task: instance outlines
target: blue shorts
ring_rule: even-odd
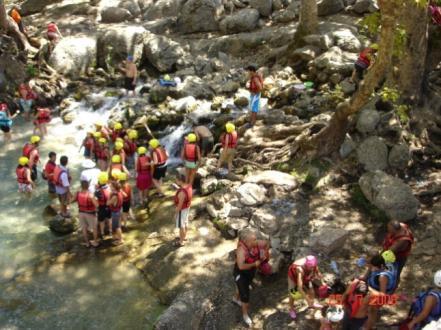
[[[250,97],[250,108],[251,112],[256,113],[260,112],[259,111],[260,105],[260,98],[261,94],[260,93],[258,94],[251,94]]]
[[[90,157],[91,155],[91,150],[88,148],[84,148],[84,157]]]
[[[33,104],[33,100],[28,100],[20,99],[19,102],[20,107],[23,112],[28,113],[30,112]]]
[[[113,212],[111,213],[112,223],[112,230],[113,230],[117,229],[121,227],[121,213],[120,211],[118,212]]]

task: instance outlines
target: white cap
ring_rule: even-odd
[[[87,159],[82,162],[82,167],[85,169],[90,169],[95,167],[96,165],[97,164],[93,161],[89,159]]]
[[[434,278],[434,283],[436,286],[441,288],[441,270],[439,270],[435,273]]]

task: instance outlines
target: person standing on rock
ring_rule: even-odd
[[[177,247],[181,247],[185,245],[187,230],[189,213],[193,195],[193,190],[191,184],[186,183],[185,178],[180,175],[178,175],[176,179],[176,183],[179,187],[176,193],[174,198],[175,208],[175,216],[176,228],[179,229],[179,239],[175,241],[174,245]]]
[[[97,160],[98,166],[101,171],[106,171],[108,167],[108,161],[110,157],[109,146],[108,148],[107,140],[102,137],[98,139],[98,143],[95,144],[94,151],[95,156]]]
[[[47,180],[48,184],[48,191],[49,195],[52,195],[56,193],[54,176],[54,172],[56,167],[56,153],[54,152],[49,152],[48,158],[49,158],[42,173],[42,175],[43,179]]]
[[[34,122],[34,133],[35,135],[37,131],[37,129],[42,137],[43,137],[47,135],[47,125],[51,120],[51,111],[49,108],[37,107],[36,112],[37,110],[36,116]]]
[[[107,201],[109,200],[110,196],[110,188],[108,185],[109,178],[107,172],[101,172],[98,177],[98,184],[95,190],[95,196],[98,201],[98,222],[101,238],[104,238],[105,234],[105,226],[107,222],[109,230],[109,236],[112,232],[111,214],[109,209],[107,205]]]
[[[237,249],[236,250],[236,261],[234,267],[233,274],[236,287],[236,294],[232,301],[242,308],[243,321],[250,327],[252,326],[252,321],[248,314],[250,295],[250,286],[256,273],[256,271],[259,267],[261,263],[259,253],[256,253],[257,239],[256,235],[253,231],[246,229],[241,231]]]
[[[72,198],[70,190],[70,185],[71,179],[69,173],[69,169],[67,168],[68,162],[68,156],[60,156],[60,165],[55,168],[54,172],[54,176],[56,193],[58,197],[60,204],[60,215],[65,218],[69,218],[70,216],[69,212],[68,207]]]
[[[9,15],[17,24],[20,32],[26,36],[27,38],[27,35],[25,27],[20,13],[18,7],[14,5],[11,9],[9,13]]]
[[[366,48],[360,53],[358,58],[354,65],[354,69],[351,78],[351,82],[355,83],[359,83],[364,77],[365,71],[366,71],[370,68],[374,61],[374,56],[378,50],[378,44],[372,44],[370,47]]]
[[[235,125],[229,122],[225,125],[226,133],[223,133],[221,137],[222,150],[220,156],[217,166],[219,170],[225,162],[228,164],[228,172],[231,173],[233,166],[233,161],[236,153],[236,149],[238,141],[238,134],[235,128]]]
[[[138,158],[136,162],[135,168],[136,172],[136,186],[139,192],[139,200],[141,205],[148,202],[148,198],[149,190],[152,184],[151,165],[152,167],[151,159],[147,153],[147,149],[144,147],[138,147]]]
[[[95,191],[96,186],[98,182],[98,177],[101,171],[97,168],[96,167],[96,163],[90,159],[87,159],[82,162],[82,166],[83,170],[80,175],[80,181],[85,181],[89,182],[89,192],[94,193]]]
[[[257,115],[260,109],[260,104],[261,92],[263,89],[263,78],[257,71],[257,67],[251,65],[246,68],[248,75],[249,80],[247,86],[250,92],[250,105],[249,105],[251,113],[250,122],[250,127],[254,126],[257,119]]]
[[[30,196],[35,186],[34,182],[31,179],[31,171],[28,165],[29,161],[28,157],[21,156],[18,161],[18,165],[16,169],[16,174],[18,185],[18,192],[28,194],[28,196]]]
[[[297,315],[294,306],[294,300],[305,298],[309,307],[319,309],[320,309],[324,306],[314,302],[315,296],[315,290],[319,288],[322,284],[322,280],[323,276],[318,267],[318,259],[314,256],[311,255],[304,258],[294,261],[288,269],[288,289],[290,293],[289,300],[290,310],[289,314],[292,319],[295,319]]]
[[[184,142],[184,146],[181,153],[181,158],[184,162],[185,169],[186,173],[186,178],[185,180],[187,184],[193,185],[197,169],[200,165],[201,157],[201,153],[200,148],[197,143],[197,136],[193,133],[189,133]]]
[[[98,246],[97,224],[96,211],[98,206],[98,202],[94,196],[89,190],[89,181],[81,181],[81,191],[77,192],[75,200],[77,202],[79,210],[79,219],[83,236],[85,243],[86,248],[91,246],[96,247]],[[89,241],[88,234],[88,230],[93,230],[93,241]]]
[[[112,236],[114,239],[113,245],[119,245],[123,244],[123,239],[121,225],[121,214],[124,197],[127,195],[122,191],[120,183],[117,181],[111,181],[111,188],[110,197],[107,202],[107,206],[108,206],[111,213],[112,224],[111,227]]]
[[[199,125],[201,126],[197,126],[193,127],[193,131],[195,135],[196,133],[198,143],[201,150],[201,153],[202,157],[205,157],[212,152],[214,145],[214,139],[213,135],[209,129],[205,126]]]
[[[152,161],[151,172],[153,179],[153,183],[160,197],[164,197],[164,195],[161,188],[162,180],[165,176],[167,171],[167,165],[168,155],[166,151],[160,144],[160,143],[157,139],[153,139],[149,141],[149,145],[151,149],[151,157]]]
[[[25,144],[23,148],[22,153],[23,156],[28,158],[29,160],[29,167],[31,170],[31,177],[33,182],[36,182],[38,175],[37,168],[37,164],[40,163],[40,158],[38,148],[40,140],[39,136],[34,135],[30,138],[30,142]]]
[[[33,91],[29,84],[31,78],[27,78],[24,82],[19,85],[19,89],[18,89],[20,97],[19,101],[19,105],[21,110],[24,114],[24,118],[29,121],[33,104],[37,97],[36,93]]]
[[[127,90],[127,94],[128,96],[131,91],[133,96],[137,95],[136,94],[135,87],[136,87],[137,77],[138,73],[137,72],[136,64],[134,63],[134,59],[132,55],[129,55],[126,60],[123,64],[124,67],[120,67],[121,71],[123,71],[125,75],[125,89]]]
[[[5,143],[11,142],[10,141],[12,137],[11,133],[12,119],[9,109],[8,105],[5,103],[0,103],[0,128],[3,133],[4,133],[4,137]]]

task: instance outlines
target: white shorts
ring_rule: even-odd
[[[20,193],[28,193],[32,192],[33,189],[32,184],[30,184],[18,183],[18,189]]]
[[[190,207],[186,209],[181,209],[183,210],[179,211],[176,217],[176,228],[186,228],[188,223],[188,219]]]

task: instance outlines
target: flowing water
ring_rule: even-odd
[[[15,167],[23,145],[32,134],[32,125],[19,118],[14,125],[13,143],[9,146],[2,145],[0,149],[0,176],[3,182],[0,186],[0,205],[1,209],[0,234],[0,329],[148,329],[162,308],[139,272],[133,265],[105,255],[96,254],[93,250],[81,249],[81,256],[61,257],[54,261],[51,254],[54,244],[62,242],[62,238],[54,236],[48,229],[47,224],[42,215],[44,209],[50,202],[47,192],[46,182],[41,180],[32,198],[28,199],[18,194],[15,176]],[[44,164],[49,151],[55,151],[58,156],[65,155],[69,156],[69,165],[77,188],[82,157],[78,150],[86,130],[97,119],[107,120],[106,111],[116,105],[118,101],[109,97],[100,111],[88,112],[84,104],[80,103],[71,105],[78,111],[77,119],[70,125],[62,125],[60,118],[55,118],[49,126],[49,135],[41,142],[40,153]]]

